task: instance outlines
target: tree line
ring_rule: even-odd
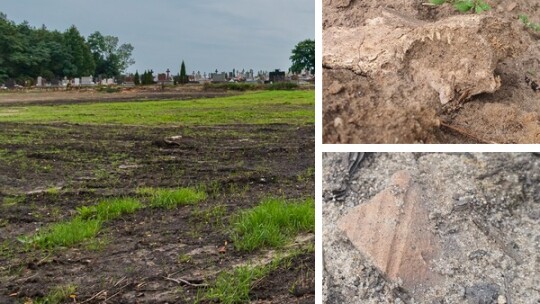
[[[10,79],[20,84],[31,83],[39,76],[49,79],[68,77],[69,78],[93,75],[99,77],[116,77],[120,75],[131,65],[136,62],[131,58],[134,47],[128,43],[119,45],[119,39],[113,36],[103,35],[97,31],[85,38],[74,25],[63,32],[47,29],[45,25],[39,28],[31,27],[26,21],[19,24],[9,20],[5,14],[0,11],[0,84]]]

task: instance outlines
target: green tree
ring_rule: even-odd
[[[17,31],[15,26],[12,21],[7,20],[6,15],[2,13],[0,20],[0,81],[5,81],[13,75],[14,69],[14,65],[11,57],[13,53],[21,48],[22,46],[17,36]]]
[[[134,75],[134,84],[138,86],[139,84],[140,86],[140,76],[138,72],[138,69]]]
[[[8,19],[4,13],[0,12],[0,83],[10,80],[14,80],[20,84],[33,82],[38,75],[49,79],[66,76],[71,77],[94,75],[110,77],[117,77],[130,65],[135,62],[131,57],[133,47],[129,44],[118,45],[118,38],[111,36],[104,36],[97,32],[87,38],[81,35],[77,28],[73,26],[63,32],[48,30],[44,25],[39,28],[31,27],[27,21],[18,25]]]
[[[135,62],[131,56],[134,49],[131,44],[123,44],[118,47],[119,41],[117,37],[107,35],[107,36],[102,35],[98,30],[88,37],[88,44],[92,53],[94,60],[96,63],[96,74],[100,76],[111,77],[117,77],[127,69],[131,65],[135,63]]]
[[[290,57],[291,62],[292,60],[292,65],[289,70],[290,72],[295,73],[300,73],[303,69],[307,69],[311,74],[315,74],[315,41],[313,40],[307,39],[300,42],[296,45],[292,51],[292,55]]]
[[[77,28],[73,24],[64,34],[64,45],[67,51],[67,54],[71,59],[69,63],[64,66],[64,75],[69,77],[84,76],[90,75],[94,73],[96,66],[90,49],[86,42],[85,38],[81,35]]]
[[[145,70],[141,75],[141,80],[140,78],[141,85],[146,85],[147,83],[146,84],[147,71]]]
[[[184,61],[182,61],[180,71],[179,83],[184,84],[189,82],[189,81],[188,77],[186,73],[186,69]]]
[[[145,70],[141,77],[141,84],[143,85],[154,84],[154,81],[153,70],[148,70],[150,71]]]

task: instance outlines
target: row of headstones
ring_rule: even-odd
[[[66,86],[69,84],[72,86],[91,86],[97,84],[93,80],[92,76],[83,77],[79,78],[74,78],[70,80],[65,77],[61,80],[51,80],[51,82],[47,82],[42,76],[37,77],[36,85],[37,87],[54,86]],[[115,79],[111,78],[103,79],[98,84],[105,85],[115,85]]]

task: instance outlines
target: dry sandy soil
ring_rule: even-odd
[[[422,303],[439,304],[452,303],[483,304],[540,303],[540,170],[540,156],[530,153],[375,153],[366,153],[357,170],[349,175],[349,153],[326,153],[323,157],[323,299],[323,303]],[[396,181],[403,182],[404,171],[412,178],[408,188],[396,187]],[[354,231],[362,231],[363,235],[354,235]]]
[[[437,6],[425,5],[426,0],[366,0],[323,0],[323,142],[328,143],[540,143],[540,137],[540,67],[540,34],[526,28],[518,18],[520,14],[528,15],[529,20],[540,23],[540,3],[535,0],[489,0],[492,10],[478,15],[458,12],[448,4]]]

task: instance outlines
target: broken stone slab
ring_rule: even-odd
[[[412,294],[425,292],[427,286],[437,284],[440,280],[441,276],[432,270],[432,261],[438,257],[440,249],[438,237],[429,230],[429,207],[420,187],[413,182],[411,175],[408,171],[398,171],[392,176],[388,187],[371,199],[368,203],[357,206],[339,220],[338,225],[356,248],[360,251],[380,270],[385,274],[388,279],[395,281],[401,281],[403,286]]]
[[[397,283],[417,301],[423,302],[426,294],[439,290],[450,281],[457,286],[467,285],[465,297],[473,302],[477,299],[496,298],[500,295],[493,282],[483,282],[471,277],[471,270],[463,267],[463,261],[472,260],[479,264],[492,256],[505,257],[506,262],[516,266],[521,264],[523,259],[513,248],[502,232],[482,218],[469,211],[459,211],[462,215],[458,221],[453,223],[449,217],[454,199],[449,194],[435,193],[430,185],[416,183],[410,171],[402,170],[393,174],[388,182],[388,186],[367,202],[354,207],[337,222],[339,228],[367,261],[371,262],[383,275],[386,279]]]
[[[525,50],[524,44],[510,23],[497,18],[485,15],[463,15],[455,16],[431,23],[414,19],[390,10],[383,10],[382,16],[367,21],[365,26],[356,28],[332,27],[325,30],[323,48],[323,66],[330,68],[343,68],[352,70],[356,73],[378,79],[381,86],[390,85],[395,82],[405,82],[413,89],[421,90],[425,87],[436,91],[442,104],[482,93],[494,93],[501,85],[500,78],[494,74],[497,63],[503,59]]]

